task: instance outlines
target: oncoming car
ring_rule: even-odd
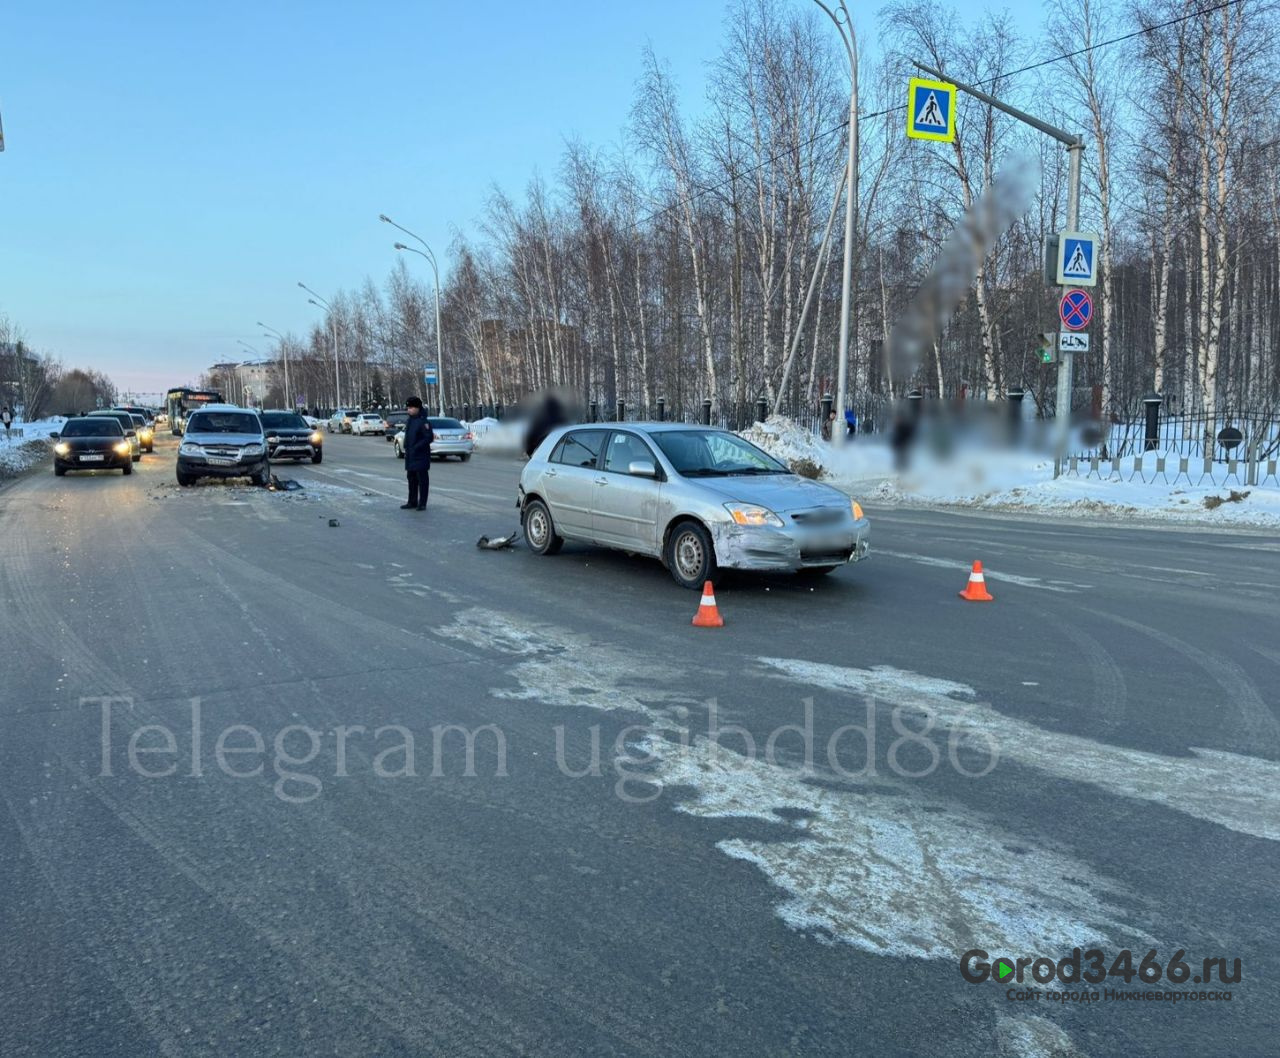
[[[266,438],[261,420],[255,411],[228,405],[202,407],[190,415],[178,453],[176,469],[177,482],[181,486],[187,486],[204,477],[249,477],[255,485],[266,486],[271,478]]]
[[[133,472],[132,448],[118,419],[110,416],[92,416],[68,419],[54,436],[54,474],[60,477],[70,470],[119,469],[127,476]]]
[[[298,413],[281,410],[266,410],[259,413],[266,438],[268,460],[291,459],[297,461],[308,459],[316,465],[323,461],[323,435],[319,429],[308,425],[305,418]]]
[[[835,488],[798,476],[765,452],[729,431],[675,422],[560,427],[547,436],[522,471],[518,491],[522,528],[531,550],[542,555],[555,554],[568,539],[659,558],[682,587],[698,588],[719,569],[826,573],[868,555],[870,526],[859,504]]]

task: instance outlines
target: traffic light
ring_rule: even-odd
[[[1038,362],[1045,364],[1052,364],[1057,362],[1057,334],[1053,332],[1047,332],[1036,335],[1036,354]]]

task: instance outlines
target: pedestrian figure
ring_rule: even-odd
[[[431,458],[431,445],[435,437],[429,421],[423,412],[423,402],[418,396],[411,396],[405,402],[408,419],[405,425],[404,453],[408,490],[408,501],[401,505],[401,509],[425,510],[428,501]]]
[[[856,435],[857,429],[857,420],[856,413],[851,409],[846,409],[844,415],[846,423],[846,438],[852,438]]]
[[[833,409],[828,414],[821,426],[821,436],[823,440],[831,441],[836,417],[836,413]]]
[[[13,421],[13,414],[7,404],[0,412],[0,422],[2,422],[4,427],[6,442],[8,442],[10,437],[10,432]]]

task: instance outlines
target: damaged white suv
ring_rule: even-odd
[[[832,487],[796,475],[771,456],[730,431],[679,423],[629,423],[568,426],[553,431],[539,446],[521,473],[518,498],[525,538],[535,554],[554,555],[568,539],[660,558],[681,586],[699,589],[719,568],[826,573],[867,556],[870,526],[859,504]]]

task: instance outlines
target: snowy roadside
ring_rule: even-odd
[[[43,462],[49,457],[50,445],[47,439],[37,438],[36,439],[12,440],[7,443],[0,438],[0,482],[19,476]]]
[[[1258,487],[1232,482],[1217,486],[1075,477],[1052,478],[1053,461],[1038,453],[1012,450],[960,453],[947,461],[916,449],[909,470],[895,473],[890,448],[882,441],[859,438],[837,452],[803,428],[784,418],[772,417],[741,432],[743,436],[809,477],[811,467],[820,470],[820,479],[864,500],[890,505],[1024,512],[1047,512],[1119,519],[1141,518],[1187,524],[1280,527],[1280,488],[1273,483]]]

